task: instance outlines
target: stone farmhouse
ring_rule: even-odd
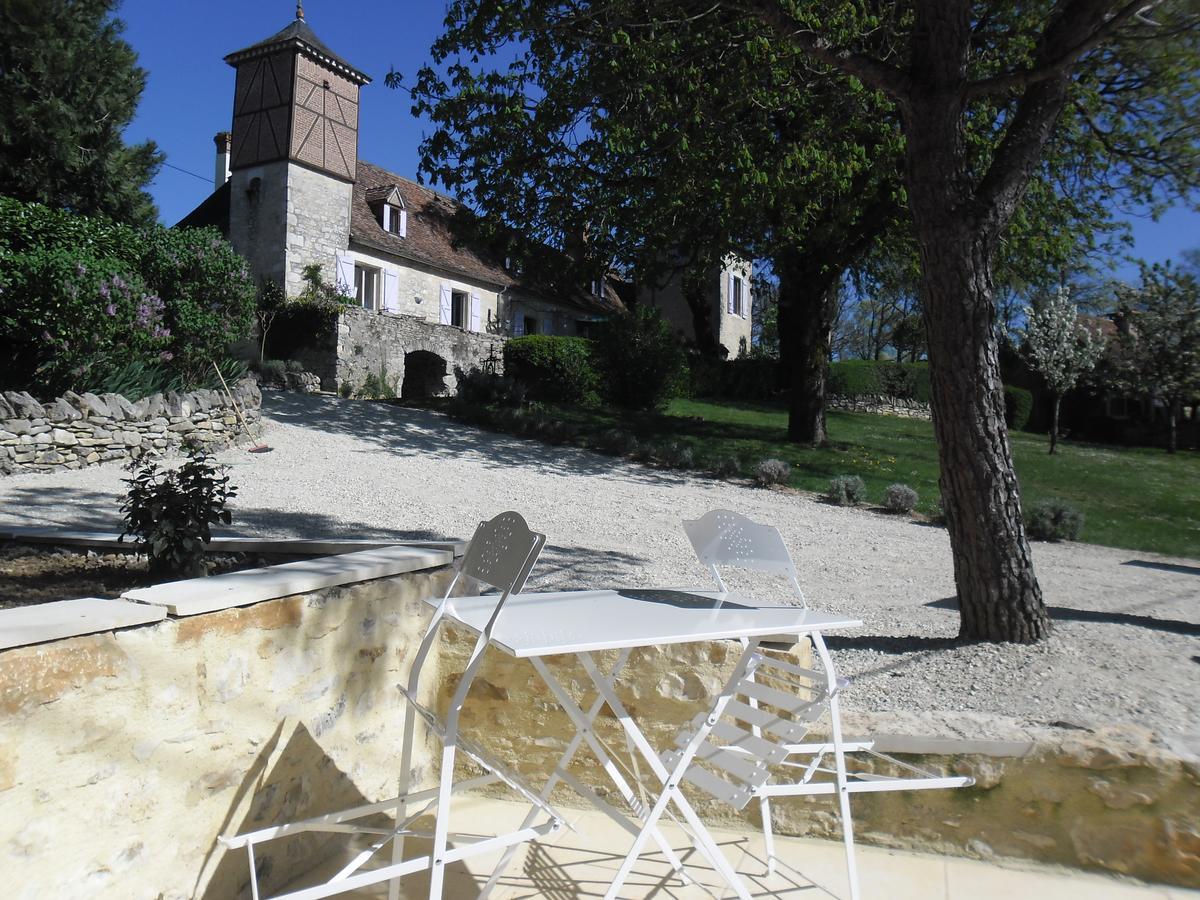
[[[325,46],[297,9],[297,18],[277,34],[224,57],[236,71],[232,130],[216,134],[215,191],[179,223],[181,227],[215,225],[248,261],[255,278],[273,280],[291,296],[303,290],[305,268],[313,264],[358,304],[341,313],[336,331],[293,352],[329,391],[384,371],[407,396],[453,391],[455,367],[501,366],[501,343],[508,337],[529,334],[586,335],[593,324],[623,310],[629,287],[607,277],[577,288],[550,287],[511,261],[456,237],[451,221],[465,209],[446,195],[358,159],[359,91],[372,79]],[[749,264],[734,260],[724,272],[714,272],[712,296],[721,341],[732,356],[751,333]],[[678,289],[667,288],[645,295],[686,337],[692,322]]]

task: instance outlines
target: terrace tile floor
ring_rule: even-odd
[[[858,845],[862,900],[1167,900],[1200,898],[1199,892],[1062,869],[994,863]],[[602,897],[629,844],[629,835],[597,811],[565,810],[569,826],[544,842],[524,846],[493,896],[497,900],[561,900]],[[842,844],[832,841],[786,838],[776,840],[780,861],[774,876],[766,877],[761,835],[713,827],[712,834],[746,879],[754,897],[820,900],[848,897]],[[694,851],[684,858],[695,883],[682,885],[658,852],[643,855],[621,896],[638,900],[721,900],[734,896],[716,873]],[[457,802],[454,819],[488,832],[515,827],[527,808],[517,803],[472,797]],[[498,854],[476,858],[448,873],[445,900],[469,900],[476,897]],[[427,897],[428,879],[415,875],[402,881],[404,900]],[[335,873],[344,861],[340,858],[291,885],[298,888]],[[360,900],[376,900],[387,897],[386,883],[345,895]],[[687,846],[686,837],[670,823],[663,828],[673,847]]]

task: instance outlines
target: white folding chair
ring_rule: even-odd
[[[389,881],[389,900],[399,898],[399,878],[419,871],[430,871],[430,900],[442,897],[446,864],[531,841],[558,829],[565,821],[532,787],[459,729],[460,714],[503,607],[511,593],[520,593],[545,543],[545,535],[530,531],[521,515],[507,511],[479,525],[440,604],[435,611],[412,664],[408,685],[399,687],[407,708],[401,761],[399,797],[220,840],[227,848],[246,848],[250,862],[252,900],[259,900],[254,845],[303,832],[333,832],[370,835],[374,841],[326,883],[275,896],[274,900],[313,900]],[[500,591],[494,611],[472,650],[444,720],[418,700],[422,669],[436,640],[455,587],[464,574]],[[505,783],[545,816],[539,824],[535,814],[515,832],[485,838],[448,831],[452,795],[497,782]],[[418,717],[442,746],[438,787],[409,792],[416,721]],[[454,782],[455,763],[460,751],[484,771],[484,775]],[[403,857],[406,836],[433,838],[430,852],[405,861]],[[390,842],[392,846],[391,864],[362,871],[363,866]],[[351,822],[395,811],[395,824],[372,828]],[[417,832],[412,825],[431,812],[435,815],[434,832]]]
[[[769,875],[774,871],[776,860],[770,808],[771,797],[837,794],[851,899],[858,900],[859,892],[849,797],[853,793],[962,787],[974,783],[970,777],[941,777],[876,751],[872,740],[848,742],[843,740],[838,697],[850,684],[838,676],[820,632],[809,633],[821,668],[810,669],[758,652],[751,659],[744,674],[683,778],[694,786],[740,810],[756,797],[760,805]],[[715,510],[694,521],[685,521],[684,528],[701,563],[708,566],[721,593],[729,594],[718,568],[726,566],[780,575],[790,583],[805,610],[807,606],[793,562],[779,531],[731,511]],[[866,769],[847,769],[847,758],[873,758],[898,774],[880,775]],[[676,739],[677,748],[687,747],[711,713],[699,714]],[[828,722],[829,739],[805,740],[824,721]],[[673,749],[662,756],[668,769],[682,751]]]

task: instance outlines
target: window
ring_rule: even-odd
[[[451,319],[450,324],[457,327],[465,328],[468,320],[469,312],[469,297],[467,293],[459,291],[453,291],[451,299]]]
[[[604,295],[604,282],[603,278],[592,280],[590,287],[590,291],[594,296],[603,297]]]
[[[388,203],[383,206],[382,224],[385,230],[391,233],[402,237],[406,236],[406,211],[395,205]]]
[[[378,303],[380,276],[380,269],[359,264],[355,264],[354,271],[354,280],[355,298],[365,309],[377,309]]]
[[[539,333],[539,320],[534,316],[526,315],[524,318],[524,335],[534,335]]]
[[[730,311],[735,315],[743,317],[747,314],[744,307],[744,283],[742,278],[738,276],[733,276],[731,283],[732,294],[730,300]]]

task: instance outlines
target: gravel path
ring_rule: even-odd
[[[796,560],[811,605],[853,613],[865,622],[862,630],[829,638],[840,668],[855,682],[844,703],[854,710],[976,711],[1036,724],[1094,725],[1117,722],[1140,723],[1163,736],[1200,735],[1200,562],[1088,545],[1034,545],[1038,574],[1057,626],[1051,639],[1034,647],[959,644],[948,538],[944,530],[870,512],[835,508],[794,493],[775,492],[641,467],[581,450],[553,447],[465,427],[434,413],[289,393],[265,392],[266,440],[274,452],[256,455],[233,449],[222,454],[239,489],[234,516],[238,532],[278,536],[469,536],[478,520],[513,507],[550,538],[530,587],[705,584],[679,523],[713,508],[730,508],[780,528]],[[117,528],[122,468],[112,466],[46,475],[19,475],[0,480],[0,523]]]

